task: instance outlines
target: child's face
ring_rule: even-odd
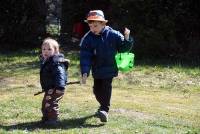
[[[52,45],[48,44],[44,44],[43,46],[42,44],[42,55],[44,59],[48,59],[47,58],[54,55],[55,54],[55,50]]]
[[[105,26],[106,25],[102,22],[97,21],[93,21],[90,23],[88,23],[90,30],[90,31],[96,35],[99,35],[102,30]]]

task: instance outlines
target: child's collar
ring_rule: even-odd
[[[104,34],[105,30],[106,32],[107,26],[103,27],[103,28],[99,34],[100,35]]]
[[[100,35],[103,34],[106,29],[107,26],[106,26],[101,30]]]

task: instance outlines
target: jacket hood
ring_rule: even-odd
[[[57,54],[53,56],[52,55],[53,62],[60,62],[64,61],[64,55],[60,53],[61,54]]]

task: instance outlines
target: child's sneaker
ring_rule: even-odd
[[[107,122],[108,120],[108,113],[105,111],[99,111],[99,117],[102,123],[103,122]]]

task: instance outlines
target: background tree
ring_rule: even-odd
[[[200,20],[200,11],[199,9],[200,5],[200,1],[196,0],[185,0],[183,1],[179,0],[175,1],[169,0],[147,0],[149,1],[141,0],[129,0],[123,1],[115,0],[111,0],[113,3],[113,13],[116,22],[121,25],[125,25],[130,26],[134,34],[136,41],[136,46],[135,52],[138,57],[166,58],[177,59],[188,59],[199,60],[200,56]],[[116,16],[120,16],[120,18]]]
[[[9,49],[9,50],[18,48],[27,47],[28,48],[37,46],[44,35],[46,30],[45,29],[46,9],[45,0],[19,0],[21,1],[15,0],[5,0],[0,2],[0,11],[1,9],[0,16],[0,37],[1,49]]]
[[[136,40],[134,52],[138,58],[162,58],[181,59],[191,61],[196,61],[200,60],[200,7],[200,0],[179,0],[175,1],[169,0],[95,0],[50,0],[23,0],[19,1],[15,0],[5,0],[0,2],[0,38],[1,48],[8,48],[8,49],[38,46],[43,38],[52,34],[54,34],[61,39],[66,41],[62,42],[65,46],[73,45],[70,42],[70,38],[72,34],[73,24],[78,21],[83,22],[88,11],[92,9],[100,9],[104,10],[106,18],[109,20],[108,25],[110,25],[116,29],[122,31],[125,25],[130,28],[135,39]],[[47,35],[49,20],[61,20],[61,22],[54,24],[59,27],[61,23],[61,31],[59,29],[57,33],[51,31]],[[57,34],[61,32],[61,35]]]

